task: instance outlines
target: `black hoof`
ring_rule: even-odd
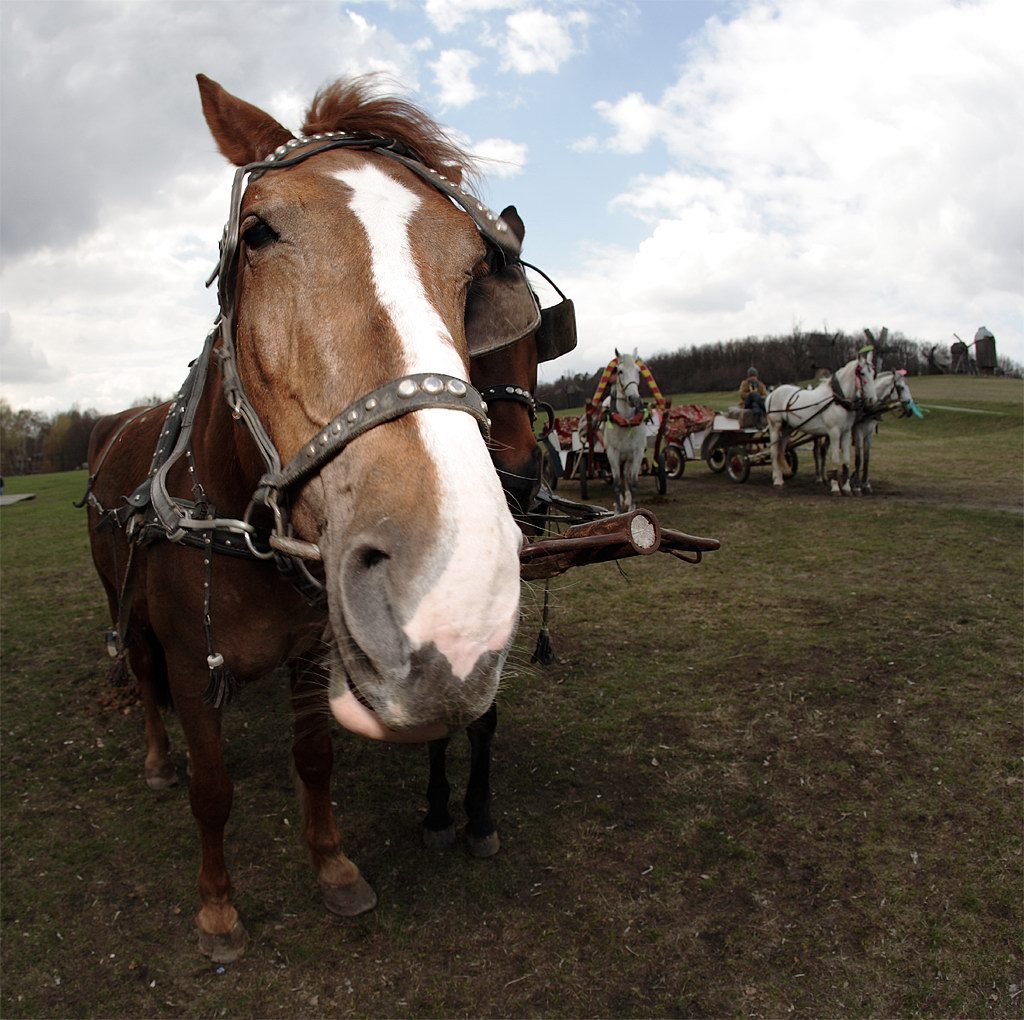
[[[456,829],[453,821],[448,827],[438,830],[434,830],[423,827],[422,832],[423,845],[432,850],[445,850],[453,846],[456,841]]]
[[[466,836],[468,851],[474,858],[482,859],[494,856],[500,850],[500,840],[497,830],[484,837],[475,837],[467,831]]]

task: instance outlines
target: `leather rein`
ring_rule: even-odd
[[[421,163],[399,142],[370,135],[331,132],[290,140],[265,159],[239,167],[234,175],[229,218],[220,244],[220,260],[207,285],[218,279],[219,314],[182,388],[170,405],[146,479],[117,511],[104,509],[91,491],[107,455],[126,428],[146,412],[128,418],[106,444],[78,507],[88,502],[113,525],[123,527],[128,538],[139,541],[157,537],[218,552],[276,562],[282,573],[314,607],[326,608],[325,586],[308,569],[305,562],[321,560],[320,547],[293,536],[287,514],[288,494],[340,454],[355,438],[382,424],[423,409],[442,408],[463,411],[475,417],[486,440],[489,436],[489,422],[483,396],[462,379],[439,373],[419,373],[399,377],[356,399],[311,437],[285,466],[259,415],[248,398],[237,369],[235,311],[241,205],[247,176],[251,181],[268,172],[286,169],[332,148],[351,148],[377,151],[402,164],[450,198],[469,215],[488,246],[501,260],[516,261],[520,244],[502,220],[444,176]],[[166,485],[170,469],[185,456],[194,479],[191,444],[195,415],[206,384],[211,356],[217,356],[223,376],[223,389],[233,417],[243,420],[266,466],[242,519],[218,518],[195,479],[192,500],[171,496]],[[273,523],[270,532],[251,523],[258,508],[269,510]],[[506,398],[533,404],[532,396],[520,389]]]

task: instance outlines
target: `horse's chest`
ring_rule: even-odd
[[[162,544],[152,548],[147,573],[147,593],[151,620],[165,646],[171,636],[205,662],[208,647],[207,626],[212,629],[217,650],[228,660],[234,673],[241,679],[254,679],[293,657],[309,652],[317,645],[325,626],[325,617],[311,609],[279,575],[272,563],[257,563],[215,555],[208,570],[203,551]]]

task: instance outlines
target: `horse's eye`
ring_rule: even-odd
[[[261,220],[248,227],[243,233],[242,237],[247,247],[251,249],[258,249],[276,240],[279,236],[270,226]]]

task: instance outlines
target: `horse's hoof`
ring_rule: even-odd
[[[212,934],[199,929],[199,948],[201,953],[209,958],[215,963],[233,963],[243,956],[248,944],[248,935],[241,921],[237,919],[230,932],[223,934]]]
[[[470,855],[478,859],[483,859],[496,855],[500,848],[500,840],[497,830],[484,837],[476,837],[466,832],[467,845]]]
[[[422,828],[422,838],[424,846],[430,849],[439,851],[448,849],[455,844],[457,836],[455,825],[453,821],[448,827],[440,830],[432,830],[425,827]]]
[[[157,768],[145,768],[145,775],[146,784],[151,790],[159,791],[178,785],[178,775],[171,762],[165,762]]]
[[[342,917],[353,917],[373,909],[377,903],[377,897],[371,886],[360,875],[354,882],[343,886],[329,885],[323,882],[319,883],[325,906],[331,912]]]

